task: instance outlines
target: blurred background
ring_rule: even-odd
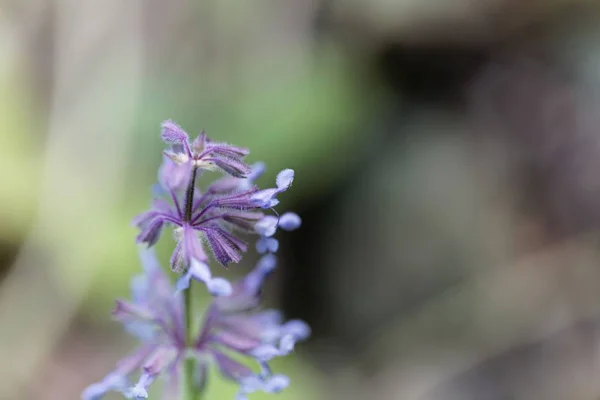
[[[293,189],[281,197],[280,211],[295,210],[303,217],[303,228],[283,237],[282,265],[267,287],[267,305],[282,307],[289,318],[303,318],[313,326],[314,336],[275,368],[294,379],[279,399],[460,400],[598,400],[600,388],[600,3],[582,0],[189,0],[0,0],[0,386],[0,399],[77,399],[84,386],[103,377],[134,342],[109,318],[115,297],[128,297],[129,278],[140,270],[130,218],[146,208],[163,146],[159,138],[160,122],[171,117],[193,135],[205,128],[211,138],[251,148],[250,161],[265,160],[269,168],[260,186],[271,185],[277,172],[285,166],[297,170]],[[232,399],[236,387],[215,378],[210,381],[208,399]],[[254,260],[252,255],[223,275],[232,278],[248,270]],[[167,234],[158,245],[165,265],[173,244]]]

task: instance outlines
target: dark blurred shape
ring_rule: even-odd
[[[476,121],[476,133],[489,142],[494,142],[506,155],[511,180],[515,182],[522,212],[536,215],[543,219],[551,237],[555,240],[600,227],[600,133],[598,129],[600,106],[591,87],[581,90],[580,84],[559,64],[525,56],[520,56],[491,64],[482,76],[478,77],[473,90],[468,114]]]

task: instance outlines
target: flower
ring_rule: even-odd
[[[158,176],[158,184],[154,189],[155,197],[149,210],[137,216],[132,223],[140,229],[136,241],[152,246],[158,241],[165,226],[173,226],[175,239],[177,243],[172,255],[170,264],[173,271],[186,274],[186,280],[181,282],[180,289],[189,286],[189,279],[196,278],[206,283],[212,294],[227,294],[229,289],[223,280],[204,276],[207,272],[198,270],[206,265],[208,259],[203,242],[207,244],[214,258],[223,266],[241,261],[241,253],[247,252],[247,244],[236,235],[235,230],[255,234],[255,225],[265,216],[259,209],[271,207],[278,202],[274,197],[289,187],[293,179],[293,170],[283,170],[277,177],[277,188],[260,191],[253,183],[264,171],[264,163],[257,163],[248,168],[243,162],[243,157],[248,154],[248,150],[227,144],[212,142],[203,131],[192,143],[184,131],[172,121],[163,122],[162,139],[171,147],[165,154]],[[195,186],[197,175],[204,169],[212,169],[216,166],[227,174],[213,183],[202,194]],[[192,260],[199,261],[191,272]]]
[[[272,358],[289,354],[297,341],[305,339],[310,335],[310,329],[304,321],[292,320],[284,323],[281,314],[274,310],[256,311],[260,301],[262,283],[276,266],[275,256],[265,255],[245,278],[233,284],[231,293],[227,296],[215,297],[204,317],[203,324],[197,336],[189,342],[185,338],[184,305],[180,292],[174,292],[168,279],[162,271],[152,250],[144,248],[140,250],[144,273],[132,280],[132,302],[119,300],[113,314],[114,318],[123,323],[127,331],[140,339],[140,347],[117,363],[116,368],[98,383],[94,383],[84,390],[81,400],[99,400],[110,391],[118,392],[128,399],[142,399],[148,397],[148,388],[159,376],[165,379],[164,400],[179,400],[181,393],[180,378],[186,359],[194,359],[198,380],[205,381],[209,363],[213,362],[225,377],[237,382],[240,386],[237,400],[245,399],[247,394],[259,390],[272,393],[281,391],[289,385],[289,378],[283,375],[273,374],[268,364]],[[233,358],[233,352],[258,363],[261,372],[256,373],[248,366]],[[130,378],[139,371],[139,380],[132,386]]]
[[[250,168],[243,162],[243,157],[249,154],[248,149],[234,146],[224,143],[214,142],[207,137],[204,131],[191,143],[188,134],[178,125],[169,119],[168,121],[163,122],[161,137],[164,142],[171,145],[170,149],[165,151],[164,154],[176,163],[180,165],[185,164],[190,164],[195,167],[211,170],[220,169],[233,176],[243,178],[250,172]]]
[[[301,220],[299,216],[292,212],[287,212],[278,218],[273,216],[265,216],[255,224],[255,231],[260,235],[260,239],[256,242],[256,249],[259,254],[270,253],[276,253],[279,247],[279,243],[278,240],[272,237],[275,233],[278,227],[280,227],[285,230],[290,231],[297,229],[301,224]]]
[[[298,320],[292,320],[284,323],[281,314],[275,310],[256,311],[261,299],[261,288],[265,279],[276,267],[275,255],[269,254],[262,257],[254,269],[243,279],[234,284],[232,293],[228,296],[214,298],[212,303],[205,315],[202,329],[194,345],[199,360],[212,359],[224,377],[240,384],[237,400],[246,399],[247,394],[260,390],[270,393],[279,392],[289,385],[289,378],[283,375],[273,374],[268,364],[272,358],[287,355],[293,350],[296,342],[308,338],[311,330],[305,322]],[[238,361],[238,357],[234,358],[231,354],[238,354],[258,363],[261,372],[256,373],[248,366]]]
[[[119,392],[127,398],[147,398],[147,387],[160,375],[165,375],[165,394],[163,399],[179,399],[179,378],[186,347],[183,299],[179,294],[173,294],[173,290],[168,278],[163,272],[152,250],[143,248],[140,252],[144,273],[133,278],[131,287],[132,301],[118,300],[112,316],[124,325],[127,331],[139,339],[141,344],[137,349],[117,363],[116,368],[99,382],[91,385],[82,392],[82,400],[98,400],[111,391]],[[132,386],[129,378],[140,371],[138,383]]]
[[[264,189],[252,194],[251,199],[252,203],[261,208],[271,208],[279,204],[279,200],[275,197],[280,193],[285,191],[292,185],[294,178],[294,171],[291,169],[284,169],[276,176],[276,188]]]

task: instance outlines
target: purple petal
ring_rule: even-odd
[[[272,189],[267,189],[261,190],[253,194],[250,198],[250,203],[258,207],[265,208],[269,208],[274,206],[273,202],[277,200],[273,198],[278,194],[278,190],[274,188],[270,188]]]
[[[241,178],[245,178],[247,174],[251,171],[249,166],[241,161],[233,158],[223,157],[212,157],[205,160],[212,163],[213,163],[225,172],[234,177]]]
[[[263,387],[264,392],[271,393],[278,393],[282,391],[289,386],[290,382],[289,376],[281,375],[274,375],[269,377],[265,383]]]
[[[155,210],[151,210],[147,211],[140,214],[133,218],[131,222],[131,225],[140,228],[146,225],[154,219],[156,218],[159,213]]]
[[[212,350],[211,352],[220,371],[225,377],[234,380],[238,381],[249,376],[253,374],[251,369],[240,363],[231,358],[223,353],[217,350]]]
[[[267,274],[273,271],[276,266],[276,264],[277,260],[275,256],[271,254],[270,254],[263,256],[258,262],[255,268],[261,272],[261,273],[266,274]]]
[[[284,324],[281,328],[285,335],[289,335],[293,336],[297,340],[304,340],[308,338],[311,334],[311,330],[309,326],[306,322],[299,320],[290,320]]]
[[[227,296],[231,295],[233,289],[231,283],[226,280],[226,279],[217,277],[219,278],[214,278],[207,282],[207,288],[210,294],[214,296]]]
[[[238,263],[241,259],[241,255],[239,253],[246,250],[245,244],[218,227],[215,226],[202,229],[204,230],[208,242],[217,261],[225,266],[232,262]]]
[[[83,392],[81,396],[81,400],[99,400],[110,391],[124,392],[129,387],[129,383],[126,377],[141,365],[144,359],[154,350],[155,346],[147,345],[137,349],[118,362],[114,371],[109,374],[99,382],[88,386]]]
[[[99,400],[103,398],[108,392],[113,391],[121,391],[126,389],[128,385],[127,379],[123,376],[115,374],[109,374],[101,381],[93,384],[87,387],[83,392],[81,396],[81,400]]]
[[[189,271],[193,279],[203,282],[208,282],[212,277],[212,275],[209,267],[206,263],[193,259],[190,266]]]
[[[226,143],[220,143],[209,141],[207,144],[207,148],[212,154],[216,154],[228,157],[235,157],[237,158],[246,156],[250,153],[248,149],[231,145]]]
[[[192,171],[192,163],[184,160],[180,164],[167,157],[163,157],[163,162],[158,171],[158,178],[159,182],[165,189],[173,191],[182,191],[186,189],[190,180]]]
[[[202,131],[194,140],[192,144],[192,148],[196,154],[198,154],[202,152],[205,148],[207,139],[206,134],[206,133],[203,129]]]
[[[259,239],[256,244],[256,249],[259,254],[263,254],[268,252],[272,253],[276,253],[279,247],[279,243],[277,239],[273,238],[266,238],[262,237],[264,238]]]
[[[266,168],[266,166],[264,162],[258,162],[250,166],[251,172],[248,174],[247,179],[248,181],[253,182],[261,176],[265,172]]]
[[[160,237],[164,223],[163,219],[159,217],[156,217],[150,221],[151,222],[146,223],[139,234],[137,235],[136,240],[137,243],[146,243],[149,247],[154,245]]]
[[[212,340],[217,343],[239,352],[248,352],[255,348],[261,344],[261,342],[255,338],[245,336],[238,334],[234,332],[229,332],[224,330],[219,332],[212,337]]]
[[[195,230],[191,226],[187,225],[183,227],[182,248],[182,253],[186,266],[191,266],[192,260],[195,259],[201,261],[206,261],[207,257],[205,253],[202,245],[199,239]]]
[[[113,318],[118,321],[127,323],[136,322],[152,322],[156,320],[156,317],[152,310],[140,305],[134,304],[124,300],[117,300],[116,305],[112,312]]]
[[[244,378],[240,382],[240,392],[243,394],[247,394],[252,393],[262,388],[264,383],[261,378],[253,374]]]
[[[210,206],[214,207],[229,208],[234,209],[245,210],[250,208],[254,208],[254,204],[252,201],[252,196],[257,193],[257,189],[254,187],[249,190],[232,194],[227,196],[220,197],[215,199],[211,202]]]
[[[182,144],[186,143],[189,139],[187,133],[178,125],[171,120],[167,120],[162,123],[161,139],[165,142],[169,144]]]
[[[171,367],[166,375],[164,380],[163,395],[162,400],[181,400],[181,389],[180,366],[179,362]]]
[[[223,220],[233,225],[238,228],[251,232],[253,232],[258,221],[264,217],[264,214],[260,212],[239,212],[235,213],[228,213],[223,215]]]
[[[147,398],[148,396],[147,389],[162,372],[168,369],[172,366],[173,361],[177,359],[178,355],[178,351],[175,348],[163,346],[156,349],[150,356],[143,366],[143,372],[138,382],[132,390],[133,395],[139,398]]]
[[[280,192],[283,191],[287,190],[291,185],[294,179],[294,170],[290,169],[284,169],[286,170],[282,170],[277,176],[276,179],[276,183],[277,187]]]
[[[291,231],[299,228],[301,224],[301,220],[299,216],[295,213],[291,212],[287,212],[282,215],[279,219],[279,227],[287,231]]]
[[[249,354],[255,358],[260,362],[265,362],[270,360],[280,355],[280,350],[274,346],[269,344],[264,344],[252,350]]]
[[[270,215],[266,216],[256,223],[255,227],[255,231],[260,235],[265,237],[269,237],[275,234],[277,228],[278,222],[278,218],[274,216]]]
[[[262,257],[257,264],[257,266],[243,279],[244,286],[246,293],[253,296],[257,295],[261,287],[266,276],[272,272],[276,266],[276,257],[271,254],[269,254]]]
[[[185,265],[182,252],[182,241],[178,242],[171,256],[170,260],[170,264],[171,270],[177,273],[182,273],[185,269]]]
[[[292,335],[286,335],[281,338],[279,345],[280,355],[286,355],[292,352],[295,346],[296,340]]]

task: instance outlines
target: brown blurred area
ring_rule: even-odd
[[[600,95],[600,7],[596,1],[574,0],[262,0],[248,4],[214,1],[180,1],[4,0],[0,5],[0,114],[1,180],[0,311],[0,398],[74,399],[85,385],[100,378],[132,344],[108,318],[110,298],[126,295],[128,277],[137,270],[130,219],[145,203],[161,149],[156,137],[161,119],[175,118],[194,131],[207,127],[214,137],[252,148],[272,165],[271,173],[286,165],[297,170],[297,184],[284,201],[303,217],[303,228],[283,241],[281,274],[271,288],[270,302],[281,305],[289,316],[305,318],[314,328],[314,338],[297,352],[298,388],[286,398],[462,400],[551,399],[600,399],[599,317],[600,307]]]

